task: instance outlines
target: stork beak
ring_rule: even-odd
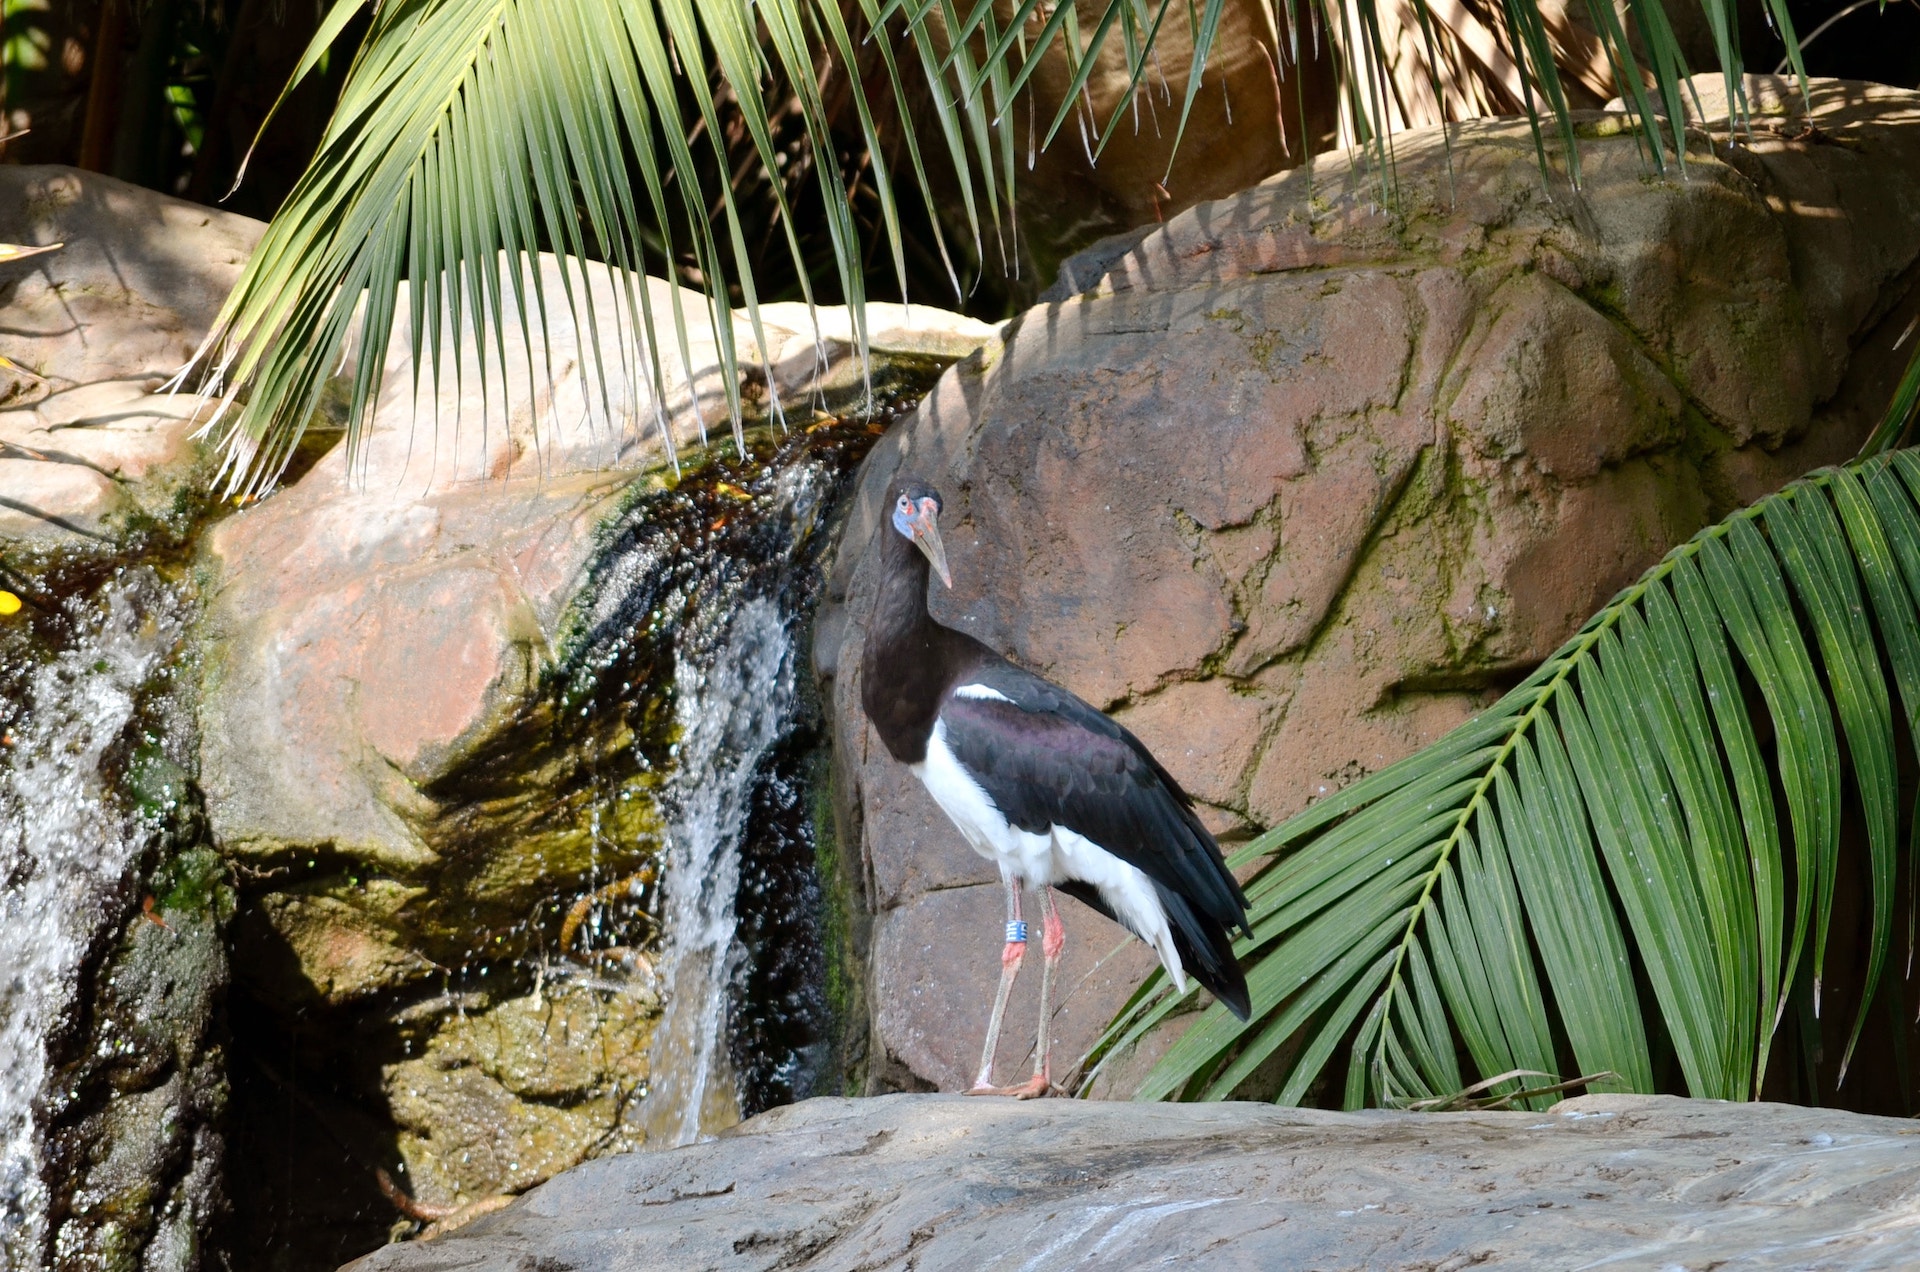
[[[920,510],[910,521],[914,530],[914,542],[927,558],[945,586],[952,588],[952,580],[943,545],[936,523],[937,507],[929,500],[922,502]]]

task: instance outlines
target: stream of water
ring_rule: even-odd
[[[183,607],[170,588],[145,567],[128,567],[88,594],[69,597],[46,627],[57,633],[51,647],[21,639],[8,652],[9,721],[0,743],[0,1253],[8,1268],[35,1269],[42,1246],[47,1204],[33,1113],[46,1082],[47,1040],[73,1008],[78,972],[102,930],[121,917],[125,884],[146,838],[137,831],[108,771],[110,755],[134,722],[142,689],[176,647],[183,631]]]
[[[289,1268],[330,1267],[388,1237],[395,1217],[388,1198],[365,1199],[403,1121],[385,1107],[379,1075],[411,1062],[447,1010],[512,1015],[543,989],[660,1004],[638,1081],[593,1152],[686,1145],[771,1105],[815,1093],[833,1065],[813,824],[824,724],[802,661],[837,502],[885,419],[755,435],[746,454],[718,454],[674,481],[642,486],[607,527],[561,643],[562,663],[539,691],[557,723],[538,745],[584,759],[552,771],[587,774],[594,822],[626,827],[585,881],[568,878],[520,924],[519,949],[491,956],[492,926],[472,937],[475,960],[445,967],[442,979],[344,1005],[303,1025],[300,1002],[266,998],[243,967],[208,1044],[221,1101],[210,1114],[209,1197],[231,1199],[233,1232],[183,1231],[189,1247],[225,1251],[242,1265],[323,1234],[333,1245],[269,1261]],[[185,847],[160,847],[131,766],[142,749],[167,751],[196,802],[194,703],[173,687],[191,618],[183,589],[150,565],[125,563],[42,580],[48,596],[0,629],[0,1268],[18,1272],[65,1265],[86,1164],[113,1156],[85,1094],[109,1079],[99,980],[131,937],[160,940],[138,921],[151,875]],[[339,863],[307,858],[236,876],[203,839],[193,841],[241,907],[206,928],[225,994],[225,953],[250,912],[302,886],[333,886]],[[649,818],[600,817],[628,797],[651,800]],[[560,920],[580,909],[598,899],[576,939]],[[183,1246],[178,1267],[205,1266],[207,1258]],[[91,1201],[93,1229],[118,1222]],[[542,788],[551,802],[581,793]],[[148,1242],[148,1221],[126,1240]],[[911,408],[902,394],[885,413]]]
[[[772,827],[751,823],[769,785],[788,781],[781,749],[800,727],[798,658],[815,590],[825,519],[856,455],[840,447],[790,447],[751,469],[729,468],[729,479],[641,503],[616,534],[597,579],[586,665],[602,680],[646,651],[658,665],[671,665],[672,739],[665,760],[673,772],[660,797],[666,819],[661,885],[654,906],[658,929],[666,934],[659,972],[664,1010],[654,1036],[644,1122],[650,1147],[683,1145],[739,1121],[743,1104],[766,1104],[765,1094],[745,1089],[730,1052],[752,956],[739,936],[743,859]],[[754,1057],[805,1088],[804,1053],[825,1029],[825,1008],[817,993],[791,1004],[772,1044],[783,1054]]]

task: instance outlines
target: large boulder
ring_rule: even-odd
[[[1776,1105],[1737,1105],[1663,1097],[1596,1096],[1570,1100],[1545,1113],[1337,1113],[1242,1104],[1144,1106],[1072,1102],[1017,1103],[902,1096],[871,1100],[816,1100],[772,1111],[718,1140],[668,1153],[606,1159],[556,1178],[508,1208],[429,1244],[392,1245],[351,1265],[357,1272],[500,1272],[551,1267],[627,1272],[664,1268],[786,1269],[1208,1266],[1224,1268],[1528,1268],[1559,1267],[1896,1268],[1920,1260],[1911,1208],[1920,1184],[1920,1131],[1910,1121]]]
[[[202,397],[159,391],[194,353],[264,228],[261,223],[155,193],[107,177],[57,166],[0,166],[0,242],[40,246],[63,243],[62,248],[0,265],[0,353],[14,365],[0,370],[0,536],[33,557],[59,552],[107,552],[144,530],[182,536],[196,506],[205,463],[193,435],[211,410]]]
[[[64,249],[0,267],[0,302],[9,314],[2,353],[58,390],[101,381],[172,376],[196,350],[265,228],[264,223],[169,197],[98,174],[55,165],[0,168],[0,241],[28,245],[65,243]]]
[[[208,537],[209,605],[201,630],[205,650],[202,770],[216,838],[233,857],[260,863],[322,850],[386,873],[432,867],[447,844],[499,836],[544,810],[510,809],[478,827],[435,793],[516,729],[529,733],[530,699],[566,644],[565,624],[605,525],[634,489],[671,485],[676,454],[726,435],[729,408],[716,336],[695,322],[690,367],[670,350],[659,403],[640,370],[610,351],[598,368],[589,349],[593,336],[558,304],[530,359],[498,362],[469,341],[461,368],[415,369],[400,332],[389,349],[383,389],[356,452],[337,445],[287,488],[221,522]],[[777,322],[806,320],[804,307],[768,306],[764,359],[752,342],[742,350],[735,390],[751,402],[771,383],[796,414],[828,395],[844,409],[856,409],[862,381],[843,313],[825,313],[819,332]],[[874,306],[869,337],[877,356],[954,358],[984,342],[992,328],[936,309]],[[599,332],[629,329],[611,270],[594,265],[591,293]],[[673,287],[647,279],[662,322]],[[549,296],[561,292],[555,260],[543,258]],[[689,291],[679,299],[688,314],[704,313],[704,299]],[[522,347],[517,321],[508,314],[507,347]]]
[[[1817,465],[1847,458],[1886,403],[1906,355],[1894,349],[1920,302],[1912,286],[1920,239],[1920,95],[1864,85],[1817,82],[1813,120],[1767,115],[1738,149],[1696,133],[1682,174],[1651,175],[1620,115],[1581,117],[1581,189],[1542,175],[1524,122],[1486,121],[1398,136],[1391,175],[1337,154],[1184,214],[1081,277],[1084,291],[1028,311],[984,351],[950,370],[913,418],[870,455],[817,631],[816,668],[834,704],[840,856],[866,899],[873,1085],[954,1090],[970,1081],[998,964],[1002,900],[991,866],[967,850],[917,782],[887,756],[859,709],[858,667],[886,483],[909,468],[941,488],[954,587],[931,598],[935,614],[1115,713],[1158,754],[1228,841],[1439,738],[1545,657],[1615,590],[1700,526]],[[1067,972],[1052,1027],[1062,1067],[1082,1053],[1152,963],[1119,929],[1075,906],[1068,919]],[[1007,1019],[1029,1021],[1037,986],[1024,985]]]

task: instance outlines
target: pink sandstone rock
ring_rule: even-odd
[[[1582,119],[1583,189],[1542,179],[1525,123],[1490,120],[1452,128],[1451,168],[1437,129],[1397,136],[1397,205],[1382,204],[1377,177],[1334,154],[1173,218],[1113,260],[1082,293],[1027,311],[996,343],[950,370],[913,419],[870,456],[817,629],[816,664],[836,710],[838,827],[870,909],[871,1053],[876,1084],[957,1089],[970,1081],[994,979],[1000,888],[912,779],[880,749],[858,707],[859,641],[872,584],[867,552],[887,481],[904,466],[939,486],[955,587],[931,598],[935,613],[1128,721],[1232,840],[1440,737],[1547,655],[1619,587],[1700,526],[1815,466],[1848,457],[1887,399],[1904,359],[1893,343],[1919,308],[1920,94],[1820,81],[1813,90],[1819,133],[1772,116],[1730,157],[1723,132],[1689,150],[1686,180],[1650,177],[1617,115]],[[1055,1022],[1056,1055],[1082,1054],[1147,965],[1136,946],[1068,992]],[[1105,954],[1120,931],[1077,905],[1068,914],[1068,959]]]

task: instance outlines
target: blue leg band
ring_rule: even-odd
[[[1022,920],[1011,920],[1006,925],[1006,944],[1024,944],[1028,941],[1027,924]]]

